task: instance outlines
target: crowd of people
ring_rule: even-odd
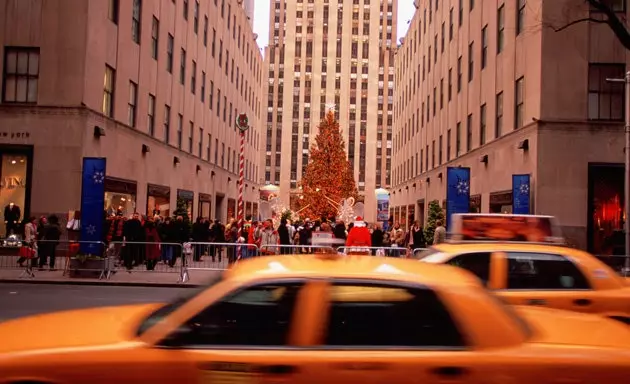
[[[276,227],[273,220],[256,220],[248,217],[242,222],[231,219],[225,225],[219,221],[200,217],[190,225],[188,218],[183,216],[169,217],[145,216],[135,213],[128,217],[119,211],[112,215],[105,215],[102,240],[107,247],[107,255],[118,259],[118,265],[129,270],[142,265],[152,271],[160,261],[170,268],[175,266],[179,257],[186,257],[186,262],[200,262],[204,261],[232,263],[239,259],[244,259],[260,255],[304,253],[312,253],[311,246],[315,245],[314,234],[318,237],[326,236],[333,239],[338,246],[363,247],[375,255],[378,248],[389,249],[388,256],[401,256],[414,249],[426,247],[423,229],[417,221],[407,230],[403,230],[400,223],[387,222],[389,230],[384,230],[379,223],[369,224],[360,217],[347,224],[343,220],[327,219],[312,220],[308,219],[297,223],[283,218]],[[31,218],[24,227],[24,242],[37,251],[36,259],[40,269],[48,265],[51,269],[55,269],[55,253],[61,234],[58,217]],[[444,241],[445,230],[439,222],[434,237],[434,242]],[[17,261],[22,265],[26,258],[21,258]]]

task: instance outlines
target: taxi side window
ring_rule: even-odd
[[[480,252],[478,253],[469,253],[457,256],[449,260],[447,264],[459,267],[465,269],[474,274],[482,281],[486,286],[489,280],[490,271],[491,253],[487,252]]]
[[[412,288],[383,285],[337,284],[332,286],[330,309],[325,345],[330,346],[362,349],[383,347],[409,349],[449,349],[465,347],[465,341],[445,305],[432,290],[425,288]]]
[[[566,290],[591,289],[586,278],[572,261],[560,255],[552,254],[521,252],[510,252],[507,254],[508,260],[508,276],[507,289],[515,289]]]
[[[188,322],[189,331],[186,336],[186,341],[182,343],[188,346],[208,347],[215,346],[283,346],[287,344],[289,328],[299,291],[303,287],[303,283],[287,283],[285,284],[269,284],[250,287],[230,295],[202,311]]]

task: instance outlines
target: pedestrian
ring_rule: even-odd
[[[160,258],[161,254],[160,249],[160,239],[158,231],[153,219],[149,217],[145,222],[144,226],[145,234],[145,240],[146,242],[145,247],[146,269],[149,270],[154,270],[157,263]]]
[[[436,220],[436,227],[434,232],[433,245],[435,245],[443,243],[446,241],[446,230],[444,226],[443,225],[442,220]]]
[[[50,272],[51,271],[55,271],[56,251],[61,235],[61,228],[59,224],[59,218],[55,215],[51,215],[47,218],[47,222],[44,226],[42,239],[44,247],[39,249],[40,263],[40,270],[48,262]]]

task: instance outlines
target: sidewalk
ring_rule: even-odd
[[[99,279],[96,277],[75,277],[63,276],[63,270],[50,271],[48,270],[40,271],[34,269],[35,278],[31,278],[24,276],[20,277],[24,269],[0,269],[0,283],[17,283],[22,284],[26,283],[37,284],[57,284],[80,285],[145,286],[168,287],[187,287],[192,288],[203,286],[205,282],[220,273],[220,271],[203,271],[195,270],[189,272],[189,281],[183,284],[178,282],[179,273],[167,273],[155,272],[133,271],[129,272],[120,270],[111,275],[109,279]]]

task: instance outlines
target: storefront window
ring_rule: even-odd
[[[470,204],[469,213],[481,213],[481,195],[477,194],[479,195],[474,195],[470,197]]]
[[[489,203],[490,213],[505,214],[512,214],[512,194],[511,190],[506,192],[499,192],[490,194],[490,201]]]
[[[623,255],[625,251],[625,241],[623,233],[624,220],[625,220],[623,203],[624,181],[624,169],[622,165],[611,164],[613,165],[589,165],[589,208],[590,212],[588,226],[589,237],[588,246],[589,251],[598,255]]]
[[[230,218],[236,218],[236,201],[233,199],[228,199],[228,205],[227,207],[228,213],[227,217]]]
[[[189,220],[192,221],[193,213],[193,206],[194,192],[185,190],[181,190],[177,189],[177,197],[178,211],[185,210]]]
[[[198,216],[203,218],[206,219],[211,219],[211,203],[212,199],[211,195],[203,193],[199,193],[199,212]]]
[[[256,219],[258,219],[258,203],[252,203],[252,217]]]
[[[170,198],[170,187],[148,184],[147,201],[147,209],[146,216],[155,216],[168,217],[171,215]]]
[[[105,206],[104,208],[109,216],[120,214],[128,217],[136,211],[136,189],[137,187],[135,182],[109,177],[105,177]]]
[[[247,217],[251,215],[251,202],[245,202],[245,217]]]
[[[24,155],[3,154],[1,163],[0,196],[0,206],[4,207],[3,214],[3,219],[0,224],[1,225],[0,232],[3,237],[7,236],[12,233],[18,233],[19,225],[24,218],[27,189],[27,175],[28,157]]]

